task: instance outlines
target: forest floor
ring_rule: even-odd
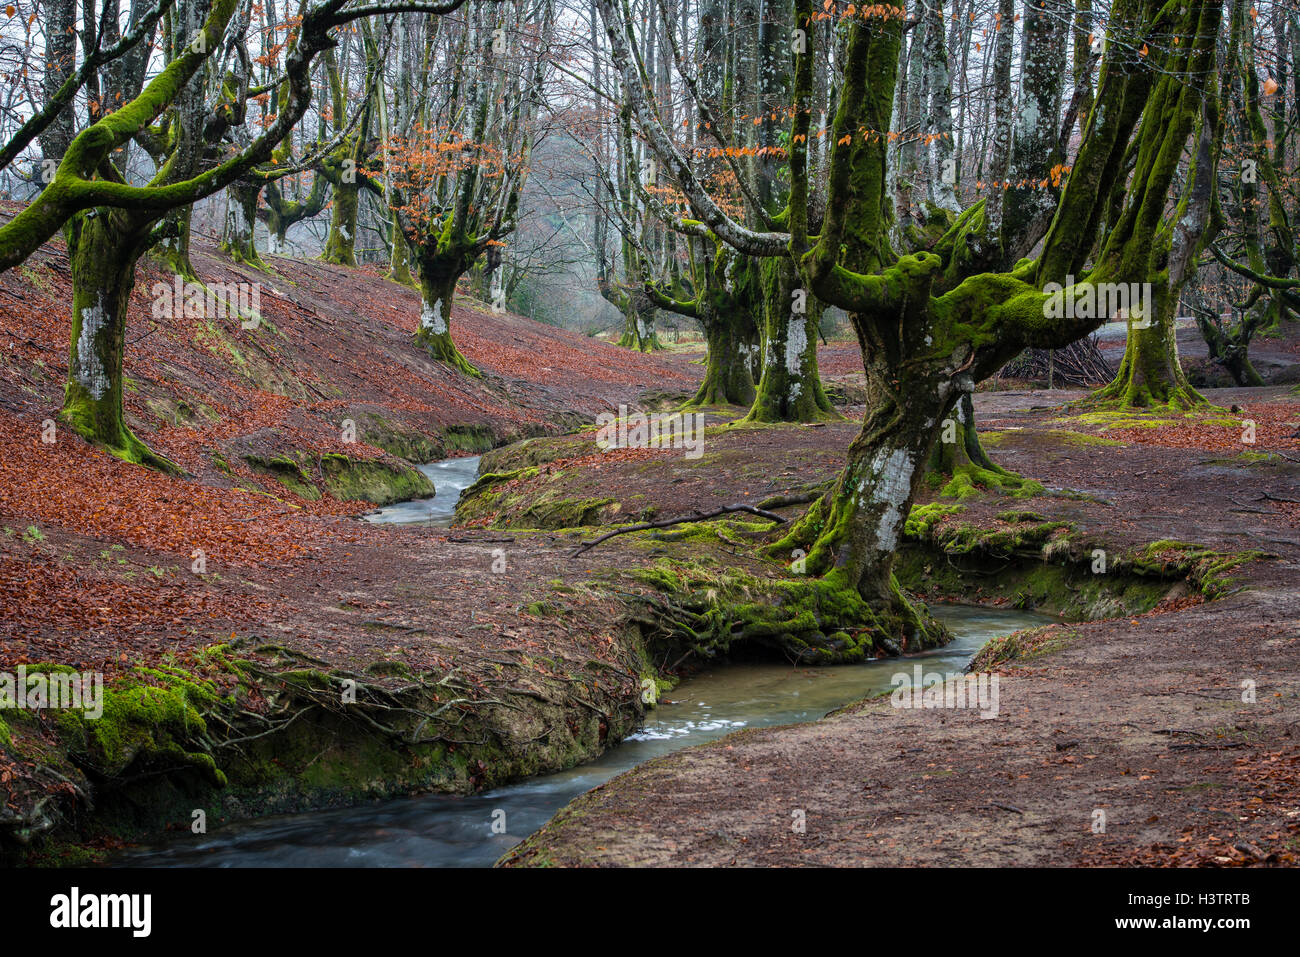
[[[411,674],[447,678],[468,699],[497,700],[503,688],[525,702],[549,697],[561,703],[509,731],[526,741],[558,723],[564,741],[488,768],[474,745],[446,747],[457,756],[451,773],[430,770],[415,783],[387,771],[345,788],[335,779],[309,796],[275,788],[209,804],[189,797],[181,804],[212,807],[214,820],[420,788],[465,789],[591,756],[631,728],[639,681],[636,651],[616,641],[609,602],[584,604],[585,624],[526,613],[531,594],[556,577],[553,549],[541,543],[511,551],[507,573],[493,572],[495,545],[444,529],[365,524],[359,517],[396,492],[411,464],[476,453],[528,436],[559,433],[593,422],[598,413],[664,390],[693,391],[700,373],[461,299],[452,317],[460,349],[484,374],[473,380],[430,360],[412,341],[420,309],[418,293],[366,271],[269,256],[270,272],[233,265],[206,244],[196,243],[193,263],[204,282],[260,282],[262,325],[254,330],[200,316],[155,320],[148,293],[163,276],[142,266],[127,332],[127,419],[135,434],[188,470],[181,478],[129,465],[87,444],[56,421],[67,371],[71,281],[63,242],[53,241],[22,267],[0,275],[0,669],[53,664],[103,675],[109,687],[174,686],[177,675],[222,695],[239,695],[239,714],[273,716],[285,687],[249,687],[247,671],[231,671],[232,657],[267,671],[359,676],[381,691],[409,689]],[[102,794],[105,754],[69,754],[65,730],[45,712],[34,722],[0,711],[0,838],[70,820]],[[133,725],[125,756],[155,775],[171,733]],[[330,463],[383,462],[391,470],[359,491],[331,484]],[[328,742],[296,761],[287,754],[272,759],[289,777],[322,765]],[[185,826],[160,813],[144,827]],[[588,689],[580,704],[563,693],[570,684]],[[329,727],[315,735],[344,740],[351,731]],[[126,716],[138,726],[155,721],[143,711]],[[345,441],[345,419],[356,424],[356,441]]]
[[[1300,856],[1300,466],[1300,403],[1281,386],[1258,390],[1214,390],[1206,397],[1233,414],[1211,422],[1083,419],[1064,405],[1085,393],[999,392],[976,395],[977,421],[997,462],[1045,484],[1047,493],[1021,502],[1044,517],[1069,522],[1113,553],[1165,539],[1198,543],[1227,554],[1260,549],[1269,555],[1238,567],[1230,593],[1212,602],[1175,592],[1148,614],[1053,626],[1025,643],[1029,653],[992,665],[1000,679],[1001,712],[991,721],[973,711],[896,709],[887,699],[864,702],[811,724],[742,732],[644,764],[580,798],[506,858],[508,863],[558,865],[840,865],[1295,864]],[[789,457],[768,453],[744,435],[751,475],[730,491],[732,497],[761,487],[755,476],[778,475]],[[852,426],[777,430],[797,461],[800,438],[816,435],[826,455],[849,440]],[[984,495],[967,501],[962,520],[992,527],[1010,499]],[[1257,446],[1243,446],[1237,417],[1258,419]],[[969,602],[1002,602],[976,586],[959,597]],[[719,469],[704,486],[720,487],[735,470]],[[1242,681],[1254,681],[1255,699],[1244,702]],[[803,833],[791,826],[795,811],[802,811]],[[1086,498],[1061,497],[1054,490],[1085,492]],[[928,597],[953,597],[944,587]],[[811,466],[801,477],[826,473]]]
[[[319,785],[294,792],[256,767],[223,797],[180,779],[173,804],[150,791],[145,816],[110,834],[86,823],[96,795],[185,770],[168,764],[170,736],[123,755],[132,780],[108,781],[103,754],[63,753],[58,722],[0,717],[0,822],[14,832],[51,826],[67,840],[105,849],[148,830],[188,827],[190,807],[205,806],[217,820],[428,789],[466,790],[583,761],[629,732],[643,716],[642,683],[671,664],[628,623],[628,602],[647,589],[634,576],[669,556],[712,559],[760,575],[774,574],[724,523],[710,542],[669,532],[621,536],[574,557],[595,526],[804,492],[836,476],[862,409],[845,405],[843,422],[759,427],[731,424],[744,410],[711,408],[701,457],[650,448],[601,453],[581,427],[620,403],[665,408],[691,393],[701,376],[690,349],[645,356],[470,304],[454,311],[453,333],[482,380],[452,374],[413,346],[418,296],[368,271],[272,258],[269,273],[234,266],[202,245],[193,258],[204,280],[261,282],[263,326],[252,331],[197,318],[154,320],[147,292],[158,276],[143,273],[127,347],[128,416],[135,433],[189,471],[179,479],[124,464],[60,428],[41,441],[59,407],[67,361],[69,279],[66,255],[57,241],[0,282],[0,671],[45,662],[102,672],[110,683],[171,687],[176,674],[237,697],[243,716],[274,715],[304,673],[359,676],[388,695],[451,680],[465,734],[442,733],[449,774],[415,744],[382,742],[404,758],[344,787],[322,767],[347,775],[357,728],[321,720],[311,737],[274,755],[279,774]],[[994,457],[1049,488],[1031,501],[975,494],[942,522],[1005,531],[1007,509],[1031,509],[1125,553],[1171,538],[1232,553],[1261,548],[1274,556],[1233,570],[1247,588],[1214,602],[1175,592],[1150,615],[1067,626],[1041,640],[1062,650],[1004,672],[1004,718],[985,722],[943,712],[897,712],[871,705],[813,726],[743,736],[646,766],[592,794],[523,848],[519,860],[570,863],[969,861],[1227,857],[1243,842],[1279,859],[1295,854],[1297,746],[1289,737],[1300,671],[1294,574],[1300,547],[1297,471],[1300,401],[1284,388],[1214,392],[1213,402],[1245,411],[1180,419],[1081,419],[1062,405],[1081,394],[1008,391],[977,396],[978,417]],[[519,470],[504,500],[451,529],[361,523],[372,502],[335,496],[329,456],[392,467],[489,449],[484,470]],[[1001,603],[1014,599],[990,580],[924,575],[913,584],[931,598]],[[850,401],[861,370],[854,345],[835,342],[822,350],[825,376]],[[253,686],[212,648],[231,648],[268,680]],[[792,808],[808,808],[808,833],[795,842],[780,829]],[[1107,837],[1088,839],[1092,808],[1114,810]],[[1258,705],[1236,705],[1241,678],[1258,680]],[[1242,446],[1238,418],[1256,421],[1256,444]],[[219,751],[233,785],[244,754]],[[343,441],[344,419],[357,423],[358,442]]]

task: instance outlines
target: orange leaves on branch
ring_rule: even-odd
[[[407,202],[395,207],[418,225],[428,225],[440,211],[433,208],[435,188],[440,181],[473,169],[485,180],[503,178],[509,162],[519,163],[520,158],[507,156],[497,147],[489,143],[476,143],[458,131],[444,128],[416,126],[408,136],[392,136],[387,144],[388,162],[393,185],[399,193],[407,197]]]

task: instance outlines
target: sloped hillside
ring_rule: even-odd
[[[367,271],[347,270],[321,263],[274,258],[270,274],[235,265],[200,243],[193,264],[204,281],[259,283],[261,324],[246,330],[233,320],[198,317],[154,319],[150,290],[173,277],[142,267],[126,347],[129,423],[142,439],[203,479],[223,485],[222,473],[246,482],[280,456],[300,459],[329,452],[362,458],[381,457],[383,452],[421,462],[485,448],[592,419],[598,411],[634,400],[646,388],[687,390],[694,383],[690,373],[638,354],[521,318],[463,304],[452,318],[462,350],[485,375],[478,381],[432,361],[411,342],[420,310],[418,294]],[[71,278],[62,242],[50,244],[28,263],[0,277],[0,415],[18,417],[4,428],[23,432],[58,412],[67,364]],[[341,442],[345,419],[354,422],[357,443]]]

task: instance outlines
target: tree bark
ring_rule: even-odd
[[[753,321],[748,314],[738,310],[722,313],[700,321],[705,330],[707,349],[705,379],[688,406],[731,405],[751,406],[755,397],[755,386],[751,371],[750,351],[755,347]]]
[[[453,340],[451,332],[451,318],[456,282],[461,274],[436,263],[432,264],[424,263],[420,270],[420,283],[422,306],[419,328],[416,333],[416,342],[427,350],[434,359],[448,364],[468,375],[477,377],[481,375],[460,352]]]
[[[259,268],[266,268],[258,252],[255,243],[255,223],[261,188],[257,185],[238,182],[228,188],[226,217],[224,222],[221,249],[235,261]]]
[[[797,270],[787,257],[763,259],[759,265],[764,316],[763,370],[747,420],[762,422],[794,421],[799,422],[815,421],[836,415],[821,385],[817,364],[817,336],[822,306],[799,279]]]
[[[1104,404],[1113,403],[1122,407],[1143,408],[1167,406],[1173,409],[1185,410],[1204,403],[1204,399],[1188,381],[1179,361],[1176,340],[1175,318],[1177,301],[1164,292],[1155,294],[1154,314],[1146,328],[1139,328],[1143,323],[1130,318],[1125,353],[1115,379],[1089,397],[1089,403]]]
[[[903,595],[893,574],[894,555],[902,539],[905,523],[941,424],[958,395],[951,381],[924,372],[900,381],[900,371],[878,350],[868,353],[864,347],[869,403],[862,430],[849,448],[847,464],[832,489],[812,506],[790,535],[770,547],[770,554],[787,558],[794,547],[806,549],[806,571],[856,591],[881,617],[884,631],[907,636],[909,648],[921,648],[938,641],[943,631]]]
[[[73,280],[72,328],[68,375],[61,417],[77,434],[123,460],[175,472],[180,471],[173,463],[148,449],[128,428],[123,415],[123,366],[126,318],[137,264],[154,220],[140,220],[123,211],[99,208],[80,215],[72,227],[71,269]]]
[[[331,217],[327,238],[321,258],[325,262],[348,267],[356,267],[355,247],[359,202],[359,183],[346,183],[341,175],[337,182],[333,183]]]

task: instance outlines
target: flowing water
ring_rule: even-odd
[[[365,516],[367,521],[383,524],[405,524],[422,523],[437,527],[445,527],[451,524],[460,493],[476,480],[480,460],[479,456],[451,459],[416,467],[434,483],[435,493],[434,497],[395,503]]]
[[[157,847],[135,849],[118,856],[115,863],[134,866],[295,867],[412,866],[488,866],[579,794],[642,762],[683,747],[717,739],[737,729],[812,721],[843,705],[892,688],[895,674],[912,675],[914,664],[923,663],[926,672],[958,673],[989,638],[1054,620],[1038,614],[956,605],[930,607],[958,636],[950,645],[922,656],[835,667],[808,668],[766,663],[723,664],[685,680],[649,714],[642,729],[597,759],[573,769],[469,796],[434,795],[385,801],[347,809],[311,812],[232,825],[206,835],[178,839]],[[506,833],[494,833],[493,824],[504,824]]]

